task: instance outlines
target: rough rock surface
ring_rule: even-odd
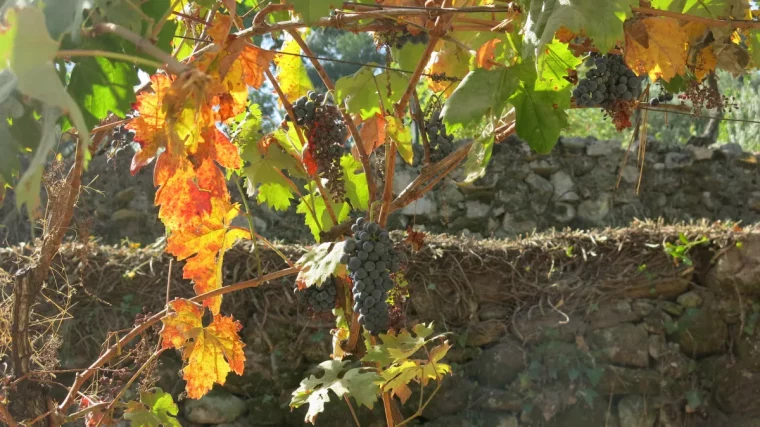
[[[555,228],[580,228],[628,225],[633,219],[662,218],[669,222],[701,219],[742,221],[745,225],[760,221],[760,164],[755,154],[738,152],[733,149],[695,148],[652,141],[648,143],[640,191],[636,192],[639,181],[639,170],[632,159],[622,166],[625,151],[617,140],[601,141],[591,138],[562,138],[551,154],[540,156],[531,153],[523,142],[514,136],[494,146],[491,160],[485,176],[469,186],[457,186],[453,180],[461,180],[463,171],[457,170],[433,192],[409,205],[389,218],[389,227],[404,229],[409,223],[431,232],[459,235],[507,237]],[[131,154],[124,150],[110,163],[102,156],[95,157],[83,179],[95,190],[84,193],[79,208],[81,214],[93,219],[90,232],[107,243],[118,243],[126,238],[148,244],[165,233],[153,205],[154,191],[151,167],[145,168],[133,177],[129,172]],[[310,242],[312,238],[294,204],[287,212],[273,212],[252,202],[257,232],[269,237],[290,241]],[[11,191],[0,212],[4,228],[0,228],[0,239],[11,244],[29,239],[31,232],[15,208]],[[409,166],[398,158],[394,193],[399,194],[419,173],[419,165]],[[747,277],[760,268],[755,264],[742,267],[738,259],[718,268],[744,268]],[[229,192],[236,201],[241,200],[237,190],[232,184]],[[623,167],[620,187],[615,185]],[[745,279],[737,278],[739,286],[744,286]]]

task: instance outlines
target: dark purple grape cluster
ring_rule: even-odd
[[[392,37],[396,48],[399,49],[403,48],[407,43],[420,44],[426,44],[429,40],[429,36],[427,32],[421,31],[418,35],[413,35],[410,33],[405,31],[405,32],[394,34],[396,35]]]
[[[658,106],[659,104],[668,102],[672,101],[674,97],[672,93],[664,92],[664,91],[659,93],[657,97],[655,98],[650,99],[650,102],[649,102],[651,106]]]
[[[625,65],[621,56],[608,54],[604,55],[592,54],[587,61],[587,65],[595,67],[588,70],[584,78],[580,80],[577,87],[573,91],[573,96],[577,105],[584,107],[597,107],[610,108],[615,101],[621,100],[627,102],[638,98],[641,92],[641,79]]]
[[[451,153],[454,147],[454,137],[448,134],[445,126],[440,115],[440,110],[432,110],[431,116],[425,121],[425,128],[428,140],[431,150],[431,161],[434,163],[440,161]]]
[[[310,307],[315,313],[330,312],[335,308],[336,302],[337,288],[335,282],[335,278],[332,276],[320,285],[315,285],[302,290],[297,290],[297,293],[301,294]]]
[[[340,160],[345,151],[343,143],[346,139],[347,129],[341,113],[334,104],[327,102],[325,95],[309,91],[306,97],[301,97],[292,105],[298,124],[306,129],[309,143],[308,149],[317,166],[320,177],[327,179],[327,189],[335,202],[341,202],[345,195],[343,176]]]
[[[387,331],[389,321],[387,300],[389,291],[394,288],[395,284],[390,275],[398,271],[400,267],[400,261],[394,250],[393,245],[388,232],[382,229],[377,223],[366,221],[360,217],[352,226],[353,236],[345,239],[344,254],[340,261],[347,265],[349,275],[353,282],[354,311],[359,312],[359,322],[370,334],[375,335]]]

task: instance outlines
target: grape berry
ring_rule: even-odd
[[[354,311],[359,312],[358,322],[371,334],[375,335],[387,331],[389,322],[388,305],[386,301],[388,297],[388,292],[394,288],[395,284],[389,275],[398,271],[400,266],[398,257],[393,248],[389,233],[373,222],[368,222],[360,217],[352,227],[354,235],[345,240],[344,253],[340,261],[347,265],[350,277],[353,282]]]
[[[447,134],[446,128],[440,116],[440,109],[435,109],[430,116],[425,122],[425,129],[431,150],[431,161],[434,163],[440,161],[452,152],[454,147],[454,136]]]
[[[307,131],[309,153],[316,163],[318,172],[320,176],[327,179],[327,188],[335,202],[343,201],[345,191],[340,160],[344,152],[343,142],[346,138],[346,127],[341,114],[336,106],[327,102],[326,96],[309,90],[307,96],[299,98],[293,105],[293,109],[298,125],[303,126]]]
[[[312,286],[302,290],[296,290],[297,293],[302,295],[312,310],[316,313],[331,312],[336,304],[336,300],[337,290],[335,282],[335,278],[331,276],[320,286]]]
[[[587,61],[587,65],[594,65],[596,68],[591,68],[573,91],[573,95],[578,106],[589,107],[600,106],[604,108],[610,108],[619,100],[627,102],[638,98],[641,92],[641,79],[624,64],[621,56],[608,54],[606,55],[592,55]]]
[[[651,106],[658,106],[659,104],[668,102],[673,100],[673,95],[672,93],[664,92],[660,92],[656,98],[652,98],[649,102]]]

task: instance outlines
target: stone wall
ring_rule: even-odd
[[[760,221],[760,168],[757,156],[730,145],[717,149],[677,146],[651,141],[647,144],[639,190],[640,166],[637,162],[637,147],[626,154],[618,141],[599,141],[592,138],[562,138],[551,155],[539,156],[531,153],[525,144],[514,136],[494,147],[492,158],[485,176],[470,186],[457,185],[462,171],[456,172],[432,192],[391,217],[389,227],[403,229],[410,223],[432,232],[481,236],[505,237],[553,228],[587,228],[607,226],[625,226],[635,218],[663,218],[669,222],[698,219],[742,221],[746,224]],[[90,225],[90,232],[106,243],[118,243],[126,238],[147,244],[162,236],[163,228],[152,203],[154,196],[151,168],[145,168],[134,177],[129,175],[130,153],[123,152],[110,163],[102,156],[95,158],[83,181],[89,185],[79,204],[78,221]],[[254,206],[257,231],[268,237],[294,242],[309,242],[313,239],[293,207],[286,213],[272,212],[264,206]],[[27,240],[31,233],[28,226],[15,209],[11,195],[0,211],[3,226],[0,230],[0,240],[11,244]],[[397,195],[419,172],[419,167],[408,167],[398,158],[394,188]],[[230,193],[239,201],[237,189],[231,184]]]
[[[406,326],[433,321],[439,332],[450,332],[449,341],[454,345],[445,360],[455,368],[417,421],[431,427],[477,426],[624,427],[760,427],[760,305],[760,229],[715,226],[665,226],[641,223],[630,228],[587,233],[574,231],[534,236],[520,240],[475,240],[429,235],[422,251],[414,252],[399,243],[411,295],[405,303]],[[305,408],[290,412],[286,404],[303,377],[320,372],[315,367],[332,353],[332,317],[313,317],[292,293],[293,277],[226,296],[221,310],[242,322],[246,359],[244,376],[230,375],[226,384],[200,400],[180,400],[182,425],[236,427],[265,425],[302,426]],[[132,326],[136,310],[160,311],[168,275],[172,278],[171,298],[192,295],[191,284],[181,279],[182,262],[171,264],[160,248],[132,249],[68,244],[55,265],[57,295],[68,295],[69,287],[86,289],[70,301],[72,319],[62,323],[61,369],[82,368],[98,355],[107,332]],[[224,281],[228,284],[251,278],[256,270],[250,247],[238,244],[225,257]],[[178,397],[184,387],[176,352],[166,352],[160,359],[158,385]],[[354,426],[354,422],[345,403],[332,397],[316,426]],[[0,266],[11,274],[24,266],[28,248],[0,250]],[[706,236],[709,243],[699,244],[675,261],[663,251],[663,242],[678,244],[681,234],[691,242]],[[382,405],[376,404],[373,410],[356,409],[362,426],[384,426]],[[287,266],[272,251],[262,250],[262,264],[271,272]],[[296,245],[280,245],[280,252],[295,260],[305,249]],[[405,416],[415,413],[420,387],[413,387],[414,394],[402,410]],[[63,372],[56,380],[66,385],[74,379]],[[401,233],[392,233],[396,242],[403,240]]]
[[[553,228],[561,229],[567,227],[584,229],[607,226],[625,226],[635,218],[663,218],[668,222],[700,219],[741,221],[745,223],[754,223],[760,220],[760,169],[757,155],[743,152],[732,144],[718,149],[668,145],[653,140],[647,144],[642,169],[637,160],[638,146],[628,152],[620,147],[619,141],[600,141],[593,138],[562,138],[552,153],[546,156],[535,155],[517,138],[512,137],[496,146],[485,176],[470,186],[461,186],[449,179],[437,191],[406,207],[395,219],[395,225],[400,228],[412,223],[434,232],[461,233],[483,236],[505,237]],[[417,174],[412,168],[397,168],[396,192],[402,190]]]

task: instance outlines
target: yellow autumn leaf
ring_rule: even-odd
[[[407,127],[404,126],[403,122],[398,119],[394,116],[385,116],[386,123],[385,127],[386,133],[396,144],[397,149],[401,157],[406,163],[411,165],[413,161],[413,154],[411,130]]]
[[[652,17],[625,23],[625,63],[638,75],[647,74],[653,82],[659,78],[668,81],[678,74],[682,74],[686,71],[689,36],[676,19],[658,17]],[[648,41],[648,46],[644,46],[640,43],[643,38],[641,34],[634,33],[634,29],[643,29],[646,33],[645,37]]]
[[[204,308],[188,300],[179,299],[169,303],[172,313],[163,319],[164,327],[161,334],[163,341],[163,348],[174,348],[182,351],[182,357],[186,364],[183,370],[183,376],[187,383],[186,388],[188,397],[198,399],[212,389],[214,383],[224,384],[228,374],[232,371],[240,375],[243,373],[245,358],[243,350],[244,345],[237,334],[243,326],[231,317],[216,315],[208,326],[204,327],[202,320]]]
[[[301,57],[296,55],[301,55],[301,49],[295,40],[288,40],[282,49],[282,53],[275,56],[275,62],[279,68],[279,72],[277,78],[281,88],[287,99],[293,102],[300,97],[306,95],[313,87],[305,65]]]

